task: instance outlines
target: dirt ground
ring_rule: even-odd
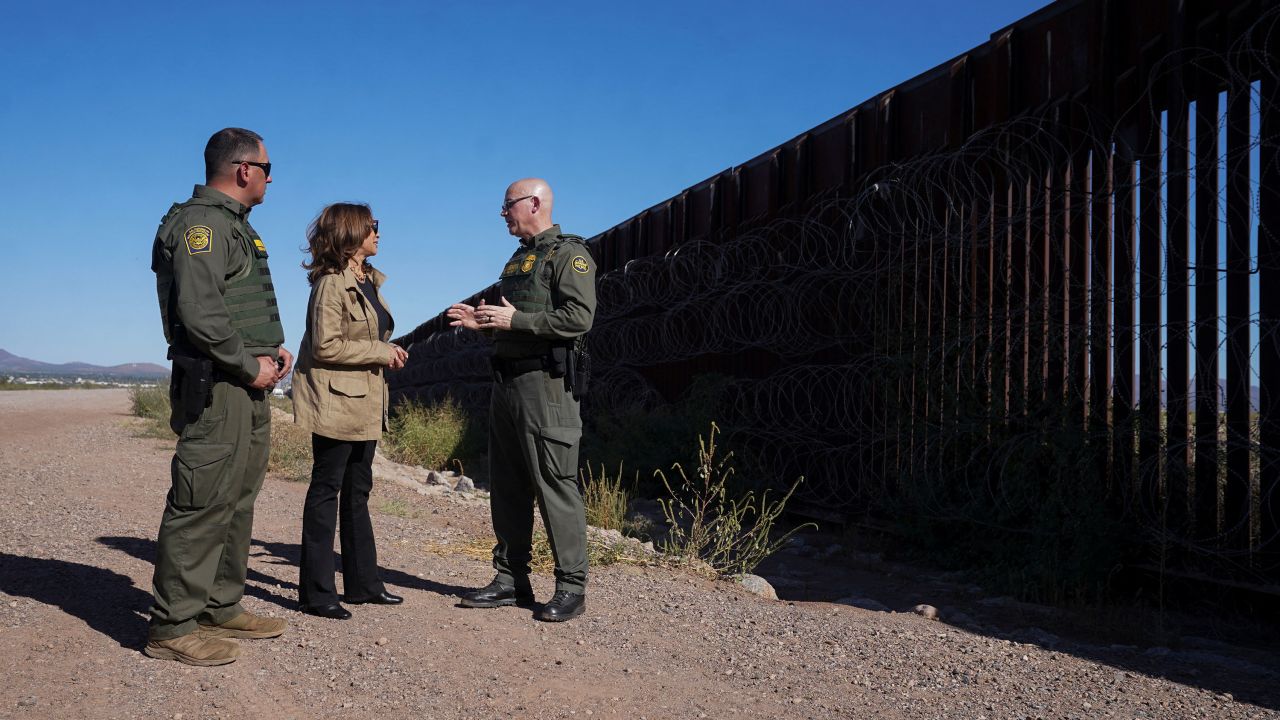
[[[777,718],[1280,718],[1280,659],[1268,650],[1228,644],[1208,632],[1154,647],[1101,637],[1098,628],[1074,628],[1060,613],[987,596],[962,578],[884,563],[851,547],[832,553],[811,541],[774,558],[762,570],[783,600],[766,600],[735,586],[664,569],[621,566],[593,569],[586,616],[561,625],[535,622],[529,609],[467,610],[456,606],[459,593],[491,579],[489,563],[464,552],[438,551],[489,536],[485,500],[456,494],[422,494],[394,482],[378,481],[372,502],[384,580],[407,601],[400,607],[353,606],[354,618],[340,623],[296,612],[298,542],[305,485],[268,477],[259,500],[245,606],[257,613],[285,617],[291,626],[283,638],[243,642],[241,659],[221,668],[195,668],[143,656],[155,532],[163,506],[173,442],[141,437],[124,390],[0,392],[0,649],[0,718],[308,718],[333,716],[395,718]],[[917,602],[938,605],[944,621],[930,620],[909,611]],[[544,601],[552,591],[551,577],[538,576],[534,588]]]

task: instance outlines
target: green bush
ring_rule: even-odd
[[[447,398],[442,402],[428,406],[409,399],[397,405],[388,423],[385,445],[389,457],[398,462],[415,465],[443,471],[452,459],[468,459],[478,456],[483,445],[483,436],[458,403],[451,398]]]
[[[131,413],[136,416],[149,419],[168,422],[170,414],[170,403],[167,386],[135,386],[130,389],[129,394],[131,405]]]

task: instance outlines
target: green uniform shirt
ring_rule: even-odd
[[[549,351],[551,341],[571,339],[585,334],[591,327],[596,308],[595,265],[589,253],[580,240],[566,240],[542,267],[536,268],[533,282],[540,283],[549,291],[550,308],[543,310],[516,311],[511,320],[511,330],[494,332],[494,353],[497,357],[514,358],[540,356]],[[558,224],[522,242],[506,265],[509,269],[514,262],[519,266],[532,250],[544,249],[556,242],[562,233]]]
[[[256,379],[259,369],[258,355],[278,356],[277,346],[284,342],[282,332],[276,345],[247,346],[241,335],[233,326],[225,298],[228,282],[249,272],[255,258],[246,242],[254,242],[265,253],[260,237],[248,222],[250,208],[219,191],[203,185],[195,185],[191,201],[171,210],[162,221],[153,248],[152,270],[156,273],[159,301],[166,339],[174,345],[174,325],[181,325],[193,349],[212,359],[218,368],[247,384]]]

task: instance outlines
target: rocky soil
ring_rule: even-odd
[[[329,621],[296,613],[296,568],[304,485],[268,477],[258,503],[246,604],[254,612],[288,618],[290,631],[276,640],[244,641],[242,658],[227,667],[194,668],[142,656],[155,532],[164,502],[172,442],[141,437],[123,390],[0,392],[0,656],[0,718],[308,718],[323,717],[508,718],[1280,718],[1280,661],[1273,652],[1228,644],[1208,632],[1153,646],[1108,636],[1097,627],[1078,627],[1061,613],[988,596],[962,578],[881,562],[877,557],[815,541],[799,542],[762,568],[782,600],[764,599],[738,586],[658,567],[615,566],[593,570],[587,616],[559,625],[537,623],[528,609],[469,610],[456,607],[459,592],[490,580],[488,563],[463,550],[489,535],[484,495],[415,486],[416,474],[381,465],[373,502],[381,563],[389,589],[407,597],[402,607],[356,606],[351,621]],[[543,600],[553,591],[550,577],[538,576],[534,588]]]

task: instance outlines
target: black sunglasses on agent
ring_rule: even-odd
[[[380,225],[378,219],[375,219],[370,222],[370,227],[373,233],[380,234]]]
[[[509,211],[512,206],[524,200],[535,197],[534,195],[528,195],[509,200],[504,200],[500,211],[505,212]]]
[[[265,176],[270,177],[271,173],[272,163],[268,162],[264,163],[245,160],[240,160],[236,161],[231,161],[235,164],[241,164],[241,163],[260,168],[264,171]]]

